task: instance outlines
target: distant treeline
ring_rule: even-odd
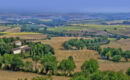
[[[9,23],[1,23],[0,25],[6,25],[4,26],[11,25],[17,25],[15,24],[19,25],[17,24],[21,25],[30,24],[40,25],[41,24],[52,27],[57,26],[61,26],[65,24],[66,22],[63,20],[58,19],[54,19],[50,21],[41,21],[37,19],[26,19],[22,20],[18,20],[20,21],[14,20],[10,20]]]

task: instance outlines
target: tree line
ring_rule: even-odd
[[[68,80],[129,80],[130,78],[130,67],[126,72],[126,74],[122,73],[121,71],[117,72],[111,71],[101,71],[99,70],[99,66],[98,61],[94,59],[90,59],[90,60],[84,62],[81,67],[81,71],[80,72],[76,72],[70,75],[70,74],[64,76],[68,76],[72,77]],[[76,66],[71,64],[74,64],[73,59],[72,57],[68,57],[70,58],[61,61],[59,65],[59,68],[57,69],[64,71],[64,73],[68,72],[69,74],[75,67]],[[41,77],[36,77],[31,80],[48,80],[48,79],[52,80],[51,75],[49,75],[49,78]],[[19,79],[17,80],[21,80],[23,79]]]
[[[123,73],[119,71],[120,72],[106,71],[100,71],[99,68],[98,62],[94,59],[90,59],[89,61],[86,61],[82,64],[81,68],[81,72],[77,72],[72,75],[72,79],[69,80],[129,80],[130,79],[129,75],[130,76],[129,72],[130,74],[130,67],[126,72],[126,74],[123,74]]]
[[[80,50],[86,47],[86,48],[91,50],[95,50],[99,51],[101,49],[100,46],[100,45],[109,43],[110,42],[106,37],[102,37],[100,38],[96,38],[92,40],[90,39],[86,39],[80,38],[82,39],[72,39],[68,41],[66,41],[61,45],[65,48],[64,49],[70,50],[73,49]]]
[[[91,39],[93,40],[87,39],[82,39],[84,38],[78,39],[72,39],[68,41],[66,41],[61,45],[65,48],[63,49],[70,50],[80,50],[85,48],[85,47],[90,50],[95,50],[96,51],[100,54],[103,59],[111,60],[115,62],[119,62],[123,57],[127,62],[130,58],[130,51],[128,51],[130,50],[124,51],[120,48],[116,49],[114,48],[110,48],[110,47],[102,49],[100,46],[104,44],[108,44],[110,41],[105,37],[101,37],[103,38]]]
[[[108,47],[109,48],[104,48],[101,52],[100,50],[100,55],[104,58],[106,58],[108,60],[112,60],[116,62],[119,62],[123,57],[127,62],[129,58],[130,60],[130,51],[128,50],[124,51],[120,48],[117,49]]]
[[[74,61],[72,57],[67,58],[69,59],[63,59],[58,65],[58,61],[56,57],[52,55],[48,55],[42,56],[43,57],[37,56],[31,57],[32,61],[23,61],[24,59],[24,57],[19,56],[21,55],[8,54],[4,54],[2,57],[0,54],[0,69],[8,70],[17,71],[31,72],[35,73],[46,74],[56,75],[58,70],[65,75],[69,75],[68,76],[73,72],[76,67]],[[40,69],[38,64],[40,64],[41,68]]]

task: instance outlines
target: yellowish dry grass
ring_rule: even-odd
[[[10,34],[2,35],[0,37],[20,37],[22,39],[42,39],[46,38],[46,35],[38,33],[9,33]],[[8,32],[0,32],[2,33],[6,33]]]
[[[30,80],[34,77],[38,76],[42,76],[45,77],[45,75],[36,74],[34,73],[20,72],[6,71],[0,70],[0,80],[18,80],[18,78],[22,78],[23,79],[28,78],[28,80]],[[68,77],[56,76],[52,76],[53,80],[67,80],[70,78]]]
[[[125,51],[126,50],[130,50],[130,39],[122,39],[120,40],[111,42],[110,44],[104,45],[103,44],[102,48],[110,47],[115,48],[121,48]]]

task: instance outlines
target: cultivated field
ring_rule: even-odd
[[[109,44],[105,45],[102,46],[102,48],[110,47],[115,48],[121,48],[125,51],[126,50],[130,50],[130,39],[122,39],[117,41],[113,41]]]
[[[114,30],[115,28],[122,29],[130,28],[130,26],[124,25],[103,25],[89,24],[73,24],[69,26],[58,27],[52,28],[48,28],[48,30],[53,31],[59,31],[57,32],[66,31],[78,31],[82,29],[88,29],[101,30],[106,30],[104,29],[110,30]]]
[[[130,36],[130,31],[129,33],[130,29],[130,26],[128,25],[104,25],[90,24],[72,24],[72,25],[60,27],[50,28],[47,29],[50,31],[63,32],[74,33],[72,32],[76,33],[77,31],[77,33],[81,32],[81,33],[85,32],[92,33],[90,34],[94,33],[94,35],[105,35],[106,36],[111,33],[116,34],[125,35],[126,36]],[[105,32],[106,29],[107,32]]]
[[[46,38],[46,35],[41,34],[39,33],[25,32],[14,33],[4,32],[0,32],[1,33],[5,33],[5,35],[0,36],[1,37],[20,37],[22,39],[42,39]]]

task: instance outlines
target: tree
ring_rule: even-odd
[[[11,46],[5,43],[1,43],[0,46],[0,54],[3,55],[6,53],[10,54],[12,49]]]
[[[90,61],[85,61],[81,67],[81,69],[83,72],[87,72],[85,71],[92,73],[96,72],[97,70],[98,72],[98,68],[99,68],[97,60],[93,59],[88,60]]]
[[[40,57],[50,54],[55,54],[53,47],[50,46],[50,45],[39,43],[34,43],[32,42],[28,45],[31,47],[30,56],[40,56]]]
[[[6,69],[10,69],[10,65],[12,61],[13,56],[9,54],[4,54],[3,58],[4,68]]]
[[[33,56],[32,59],[34,63],[35,68],[35,72],[38,72],[37,64],[40,59],[40,57],[36,55],[37,56]]]
[[[10,66],[11,64],[11,69],[15,71],[20,70],[22,66],[23,67],[24,66],[23,62],[20,57],[13,55],[13,56]]]
[[[69,74],[73,71],[75,71],[73,70],[77,67],[76,66],[74,62],[72,57],[67,58],[69,59],[65,59],[60,62],[59,68],[60,70],[65,72],[65,74]]]
[[[112,51],[108,51],[105,55],[109,61],[110,58],[112,53],[110,52]]]
[[[107,76],[102,72],[97,72],[93,73],[90,77],[90,80],[108,80],[104,78]]]
[[[31,72],[33,71],[33,67],[32,62],[28,61],[26,61],[24,65],[24,71]]]
[[[115,55],[112,60],[116,62],[119,62],[121,59],[122,58],[121,55]]]
[[[78,76],[76,77],[75,77],[69,80],[90,80],[88,79],[83,76]]]
[[[124,52],[123,56],[126,60],[127,62],[130,57],[130,50],[129,52],[128,50]]]
[[[17,55],[8,54],[4,54],[3,58],[4,68],[7,69],[16,71],[21,69],[24,65],[22,59]]]
[[[2,66],[3,62],[3,58],[0,54],[0,69]]]
[[[45,71],[46,74],[48,74],[49,70],[53,75],[57,69],[57,64],[58,62],[55,56],[47,55],[48,56],[44,56],[41,60],[42,67],[43,69],[41,70]]]
[[[130,67],[129,67],[126,73],[126,74],[130,76]]]
[[[70,50],[72,49],[72,47],[67,41],[62,44],[62,45],[65,49]]]

